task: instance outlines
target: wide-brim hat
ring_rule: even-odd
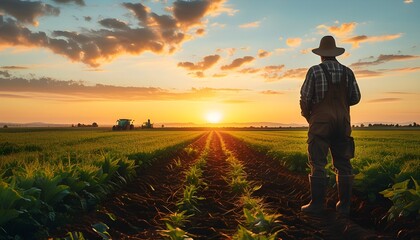
[[[335,39],[331,36],[324,36],[321,40],[318,48],[313,49],[312,52],[317,55],[327,57],[333,57],[338,56],[344,53],[345,51],[345,49],[336,46]]]

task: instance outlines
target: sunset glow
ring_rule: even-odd
[[[16,1],[0,1],[0,106],[0,123],[17,123],[40,122],[73,124],[97,122],[101,125],[111,125],[120,117],[136,118],[140,123],[149,119],[156,124],[189,123],[193,124],[267,122],[290,124],[308,124],[300,114],[299,103],[300,89],[309,67],[320,63],[320,59],[310,51],[317,47],[323,35],[334,35],[338,45],[347,51],[337,59],[353,70],[362,93],[361,103],[351,108],[352,123],[381,122],[406,123],[420,121],[420,78],[420,35],[417,24],[420,20],[420,2],[399,0],[384,2],[380,0],[343,2],[332,4],[328,1],[288,1],[196,0],[190,1],[174,0],[162,1],[66,0]]]
[[[206,119],[208,123],[220,123],[220,122],[222,119],[222,115],[221,113],[216,111],[211,111],[213,112],[208,112],[206,116]]]

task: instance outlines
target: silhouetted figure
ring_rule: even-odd
[[[308,71],[304,82],[301,89],[301,96],[300,100],[301,114],[305,117],[309,124],[308,137],[308,158],[311,171],[309,178],[311,194],[311,199],[310,203],[301,207],[302,211],[308,213],[321,213],[324,209],[324,202],[327,183],[327,173],[325,167],[327,163],[327,156],[330,149],[334,166],[336,173],[339,201],[337,202],[336,209],[339,214],[348,215],[350,211],[350,201],[354,176],[352,172],[352,166],[349,160],[354,157],[354,141],[351,136],[350,115],[350,106],[357,104],[360,100],[361,94],[354,75],[351,69],[339,63],[335,57],[344,53],[345,49],[336,47],[335,39],[331,36],[324,36],[320,42],[319,48],[313,49],[312,52],[320,56],[322,63],[311,67]]]

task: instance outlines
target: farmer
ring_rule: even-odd
[[[345,49],[336,47],[335,39],[331,36],[324,36],[321,40],[318,48],[312,50],[312,52],[321,57],[321,64],[313,66],[309,69],[302,87],[300,101],[301,113],[306,119],[309,124],[308,137],[308,158],[311,171],[309,178],[311,194],[311,200],[308,204],[301,207],[301,211],[307,213],[321,213],[324,209],[324,202],[327,183],[327,173],[325,167],[327,163],[327,155],[330,149],[332,155],[333,165],[335,169],[339,200],[336,205],[336,209],[339,214],[347,216],[350,211],[350,201],[354,176],[352,173],[352,166],[349,160],[354,157],[354,141],[351,136],[350,115],[350,106],[357,104],[360,100],[361,96],[359,88],[352,70],[338,62],[336,57],[344,53]]]

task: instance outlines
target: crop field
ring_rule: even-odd
[[[339,219],[333,209],[337,200],[333,171],[330,165],[331,182],[327,195],[327,205],[329,209],[324,216],[308,216],[300,213],[300,206],[309,202],[309,186],[307,178],[306,130],[252,131],[225,131],[219,130],[197,131],[174,131],[164,130],[113,132],[107,129],[2,129],[0,135],[0,239],[224,239],[375,239],[381,237],[385,239],[416,239],[420,233],[420,186],[420,130],[358,130],[353,132],[356,145],[356,156],[352,161],[356,178],[350,219]]]

